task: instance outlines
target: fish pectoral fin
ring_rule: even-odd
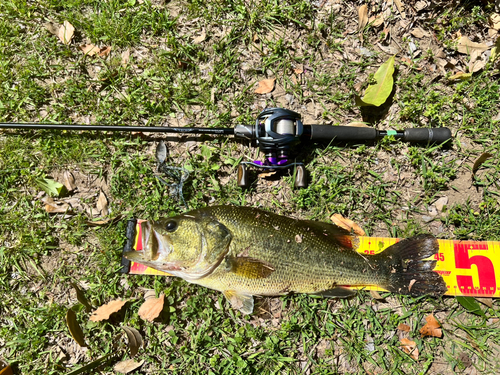
[[[225,260],[228,267],[228,271],[246,278],[254,279],[267,278],[271,273],[275,271],[274,267],[269,263],[255,258],[249,257],[229,257]]]
[[[356,291],[345,287],[338,286],[331,289],[315,293],[314,294],[325,297],[338,298],[345,298],[350,297],[356,294]]]
[[[231,304],[233,308],[240,311],[244,314],[250,314],[253,312],[254,304],[254,300],[252,295],[244,294],[240,294],[233,290],[227,290],[222,292]]]

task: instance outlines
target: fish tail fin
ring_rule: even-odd
[[[433,271],[436,264],[436,260],[428,260],[426,259],[438,253],[439,245],[436,238],[430,235],[421,235],[403,240],[391,246],[380,254],[381,258],[384,258],[389,275],[387,285],[380,285],[391,292],[416,296],[424,295],[441,296],[447,291],[447,287],[441,275]]]

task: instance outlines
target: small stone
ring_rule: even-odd
[[[426,223],[431,222],[434,218],[430,216],[424,215],[422,215],[422,220]]]
[[[446,196],[444,196],[435,201],[433,204],[437,210],[438,212],[442,212],[444,207],[444,206],[448,204],[448,197]]]

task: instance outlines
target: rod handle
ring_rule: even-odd
[[[445,127],[438,128],[413,128],[404,130],[402,140],[408,142],[415,142],[428,143],[426,142],[435,143],[444,143],[452,138],[452,134],[450,129]]]
[[[366,127],[338,126],[324,125],[310,125],[310,139],[313,141],[342,141],[346,142],[351,141],[363,141],[376,140],[378,137],[378,133],[377,129]]]

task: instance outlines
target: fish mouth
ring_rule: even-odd
[[[126,259],[155,268],[155,263],[150,263],[153,262],[158,261],[161,255],[166,256],[171,252],[171,245],[167,238],[160,239],[159,235],[154,231],[153,226],[149,221],[140,222],[140,237],[138,243],[140,240],[140,247],[138,246],[139,250],[132,251],[124,253]]]

